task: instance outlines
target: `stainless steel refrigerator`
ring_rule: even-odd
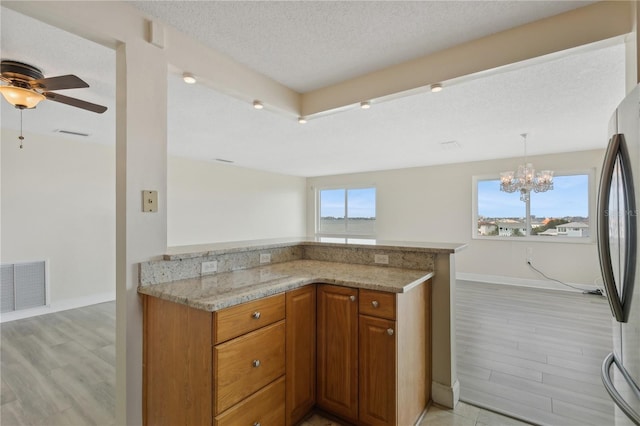
[[[640,85],[622,101],[611,118],[609,126],[610,138],[604,160],[598,196],[597,219],[598,249],[605,289],[613,317],[613,343],[612,352],[605,359],[602,366],[602,382],[616,405],[615,425],[640,425],[640,282],[640,262],[638,258],[639,236],[638,231],[640,192]]]

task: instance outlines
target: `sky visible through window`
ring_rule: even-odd
[[[353,218],[376,218],[375,208],[376,204],[375,197],[376,192],[375,188],[363,188],[361,189],[348,189],[348,217]],[[345,212],[345,189],[337,189],[333,190],[320,190],[321,203],[320,201],[321,210],[320,213],[321,217],[329,217],[344,218]]]
[[[554,177],[554,189],[543,193],[531,193],[531,215],[540,218],[589,217],[588,174],[579,175],[559,176]],[[525,203],[519,200],[519,192],[511,193],[500,191],[499,186],[499,180],[490,180],[478,181],[478,215],[482,217],[495,218],[521,218],[525,216],[526,208]]]

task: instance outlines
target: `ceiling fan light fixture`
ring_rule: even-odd
[[[35,108],[39,102],[45,99],[45,96],[38,92],[25,88],[6,85],[8,86],[0,86],[0,92],[8,102],[17,108],[21,109],[25,109]]]
[[[197,81],[194,75],[190,73],[186,72],[184,72],[183,75],[183,81],[188,84],[195,84]]]
[[[436,93],[442,91],[443,89],[443,87],[441,83],[433,83],[435,84],[431,84],[430,89],[432,93]]]
[[[254,100],[253,103],[253,107],[256,109],[260,110],[264,108],[264,106],[262,102],[258,100]]]
[[[360,104],[361,108],[364,109],[368,109],[372,106],[371,105],[370,101],[362,101]]]

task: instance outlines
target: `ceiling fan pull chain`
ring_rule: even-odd
[[[22,132],[23,134],[22,118],[23,120],[23,109],[20,109],[20,135],[18,138],[20,141],[20,149],[24,148],[23,147],[23,142],[24,138]]]

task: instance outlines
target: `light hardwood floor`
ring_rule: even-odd
[[[0,326],[0,365],[1,391],[0,422],[1,426],[18,425],[44,425],[48,426],[87,425],[115,425],[115,302],[112,302],[5,323]]]
[[[461,400],[503,412],[541,425],[613,425],[614,404],[604,389],[600,377],[600,365],[612,347],[612,323],[607,300],[601,296],[462,281],[458,281],[456,303],[456,323],[457,362],[461,393]]]
[[[598,297],[459,281],[457,292],[457,318],[458,371],[460,378],[462,399],[540,424],[559,425],[612,424],[613,405],[599,382],[599,364],[611,346],[610,317],[606,300]],[[5,323],[0,326],[1,425],[115,425],[115,302]],[[420,426],[444,426],[521,425],[526,424],[462,402],[453,410],[432,406]],[[324,426],[337,424],[315,414],[304,422],[304,426]]]

